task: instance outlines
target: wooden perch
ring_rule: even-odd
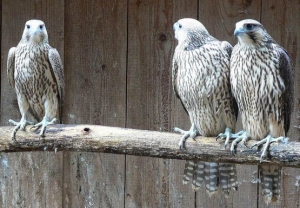
[[[178,149],[178,142],[182,135],[173,133],[120,128],[91,125],[52,125],[47,128],[46,136],[43,140],[38,138],[39,130],[31,132],[27,126],[26,131],[18,131],[16,138],[18,142],[14,144],[10,138],[13,127],[9,126],[0,127],[0,152],[7,152],[34,151],[70,151],[97,152],[134,155],[175,159],[194,159],[204,161],[224,162],[248,164],[259,164],[261,151],[252,150],[242,145],[238,147],[236,156],[231,155],[229,149],[224,150],[223,143],[216,142],[216,138],[197,137],[195,142],[193,139],[188,139],[186,143],[186,150],[182,151]],[[300,167],[300,142],[291,142],[287,144],[271,144],[268,158],[261,163],[263,164],[277,164],[283,166]],[[251,141],[247,143],[249,146],[256,141]]]

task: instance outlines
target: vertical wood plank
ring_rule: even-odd
[[[297,124],[296,117],[296,113],[299,109],[299,105],[298,100],[300,96],[300,74],[299,70],[300,64],[300,58],[298,53],[300,45],[300,37],[299,30],[297,26],[300,22],[300,15],[298,11],[300,10],[300,1],[288,1],[280,2],[273,0],[269,1],[263,1],[262,8],[262,16],[261,21],[270,35],[275,39],[275,41],[286,49],[291,57],[295,68],[294,87],[295,88],[294,95],[295,103],[294,110],[292,114],[291,126],[288,135],[291,138],[295,138],[299,140],[300,135],[299,130],[293,127]],[[299,197],[300,193],[299,188],[296,184],[299,179],[296,178],[299,177],[300,173],[299,169],[291,168],[283,168],[282,182],[281,197],[279,203],[275,204],[266,205],[263,200],[261,196],[259,201],[260,207],[299,207],[300,201]]]
[[[126,103],[126,63],[127,41],[127,1],[104,1],[100,0],[82,1],[79,0],[73,1],[68,0],[65,4],[65,66],[66,88],[66,99],[64,107],[63,118],[64,123],[83,123],[107,125],[125,127]],[[64,207],[124,207],[125,160],[125,156],[117,155],[94,153],[64,153]]]
[[[62,207],[62,153],[44,152],[32,152],[30,153],[8,153],[0,155],[1,176],[0,180],[1,190],[0,201],[1,207]]]
[[[205,0],[203,1],[199,1],[199,19],[205,26],[211,35],[215,37],[220,40],[226,40],[234,46],[237,42],[237,40],[233,34],[234,32],[236,22],[241,21],[239,20],[247,19],[251,18],[259,20],[260,19],[261,1],[245,1],[241,0],[233,1],[220,1],[212,0],[214,1]],[[211,11],[215,11],[214,15]]]
[[[233,34],[235,27],[235,23],[243,19],[251,18],[260,20],[260,1],[216,1],[206,0],[204,1],[199,1],[199,19],[205,26],[211,35],[220,40],[225,40],[229,42],[234,46],[236,44],[236,40]],[[252,183],[252,177],[257,176],[257,166],[253,166],[237,165],[237,176],[240,184],[238,190],[230,194],[230,195],[227,199],[220,190],[210,198],[206,192],[204,187],[197,192],[197,200],[196,202],[197,206],[210,207],[231,207],[229,206],[238,207],[257,207],[257,183]],[[241,127],[240,119],[238,119],[236,130],[237,132]]]
[[[0,175],[1,193],[0,200],[1,207],[62,207],[62,153],[55,154],[54,152],[40,153],[35,153],[11,153],[13,154],[3,153],[0,154]],[[17,104],[16,95],[12,87],[8,83],[6,72],[6,61],[9,48],[17,45],[21,38],[25,23],[28,19],[40,19],[45,22],[50,40],[50,44],[57,49],[63,58],[64,8],[64,2],[59,0],[24,1],[20,0],[12,1],[2,0],[2,24],[1,67],[1,125],[8,125],[8,119],[20,120],[20,115]]]
[[[128,62],[127,85],[127,118],[126,127],[151,130],[170,131],[175,125],[185,128],[190,128],[190,122],[177,98],[174,96],[171,85],[171,63],[176,43],[172,26],[179,19],[185,17],[197,18],[197,2],[193,0],[187,1],[129,0],[128,25]],[[184,165],[184,161],[149,158],[145,158],[133,156],[126,156],[126,207],[193,207],[195,195],[190,186],[182,186],[182,176]],[[179,140],[182,135],[178,135]]]

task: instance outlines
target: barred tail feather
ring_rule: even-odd
[[[218,178],[219,174],[218,163],[206,162],[204,162],[205,168],[204,166],[204,170],[205,186],[207,191],[210,196],[218,190],[218,183],[219,185]]]
[[[219,181],[223,192],[227,195],[229,194],[231,189],[237,190],[238,185],[237,180],[236,168],[235,164],[221,163],[219,165]]]
[[[190,180],[192,178],[193,178],[195,170],[195,166],[197,162],[195,161],[187,160],[185,164],[185,166],[183,178],[183,184],[187,184]]]
[[[188,160],[185,164],[183,179],[183,184],[187,184],[192,178],[192,187],[196,192],[200,188],[203,181],[205,182],[205,187],[210,197],[213,194],[218,190],[218,186],[220,185],[224,193],[228,195],[231,189],[236,190],[238,185],[237,180],[236,172],[236,168],[234,164],[229,164],[206,162],[200,162],[196,161]]]
[[[194,174],[192,183],[192,187],[196,192],[201,186],[202,181],[203,183],[204,177],[204,170],[205,166],[203,162],[196,162]]]
[[[268,205],[271,201],[273,202],[277,202],[280,196],[281,180],[281,173],[282,167],[272,165],[270,166],[259,166],[259,169],[262,187],[262,192],[264,196],[264,200]]]

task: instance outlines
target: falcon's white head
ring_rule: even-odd
[[[26,42],[31,42],[36,44],[43,43],[48,43],[48,36],[46,28],[44,22],[40,20],[30,20],[26,22],[24,30],[22,37],[23,40],[26,40]]]
[[[237,37],[240,44],[251,46],[268,44],[270,42],[275,42],[267,32],[263,25],[259,22],[255,20],[251,19],[246,19],[236,23],[236,27],[234,33],[235,36]]]
[[[189,18],[185,18],[177,21],[173,26],[174,31],[175,33],[175,37],[178,41],[178,44],[180,44],[185,41],[188,40],[194,41],[194,39],[197,39],[202,38],[203,34],[205,36],[210,35],[204,26],[204,25],[195,19]]]

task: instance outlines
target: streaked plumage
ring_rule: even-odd
[[[261,157],[262,160],[266,155],[269,142],[286,140],[286,134],[290,125],[290,118],[293,102],[293,70],[292,63],[289,56],[285,50],[275,42],[260,23],[250,19],[241,21],[236,24],[235,34],[238,38],[238,43],[234,48],[232,53],[230,70],[232,91],[237,102],[241,116],[244,133],[238,140],[250,138],[257,140],[264,140],[255,147],[262,143],[266,143]],[[263,193],[267,203],[278,200],[280,193],[280,185],[281,167],[273,166],[260,166],[260,172],[263,188]]]
[[[12,139],[15,140],[15,134],[19,128],[24,129],[27,124],[32,124],[33,122],[27,121],[27,116],[29,112],[39,123],[33,127],[42,127],[40,136],[44,136],[47,125],[55,122],[60,115],[60,109],[62,102],[64,90],[64,76],[63,69],[60,57],[56,49],[52,48],[48,43],[48,36],[44,22],[37,20],[30,20],[26,22],[22,38],[17,47],[13,47],[9,50],[7,62],[7,73],[10,85],[15,89],[16,93],[20,112],[22,117],[19,123],[12,120],[8,121],[16,126],[12,133]]]
[[[184,142],[189,137],[194,138],[198,135],[209,136],[217,136],[225,131],[230,135],[230,130],[234,131],[236,120],[236,112],[234,100],[231,94],[229,79],[229,67],[230,55],[232,48],[228,42],[224,42],[219,41],[210,35],[204,26],[197,20],[185,18],[174,24],[175,37],[179,41],[174,54],[173,61],[172,74],[173,88],[176,95],[181,101],[183,106],[189,115],[192,126],[190,130],[186,131],[176,128],[174,130],[180,132],[184,135],[180,141],[180,148],[184,148]],[[187,183],[193,177],[192,184],[194,189],[198,189],[202,181],[205,180],[206,189],[210,194],[216,191],[219,183],[225,193],[229,193],[229,189],[237,187],[235,165],[231,164],[222,164],[191,161],[187,161],[184,174],[183,183]]]

